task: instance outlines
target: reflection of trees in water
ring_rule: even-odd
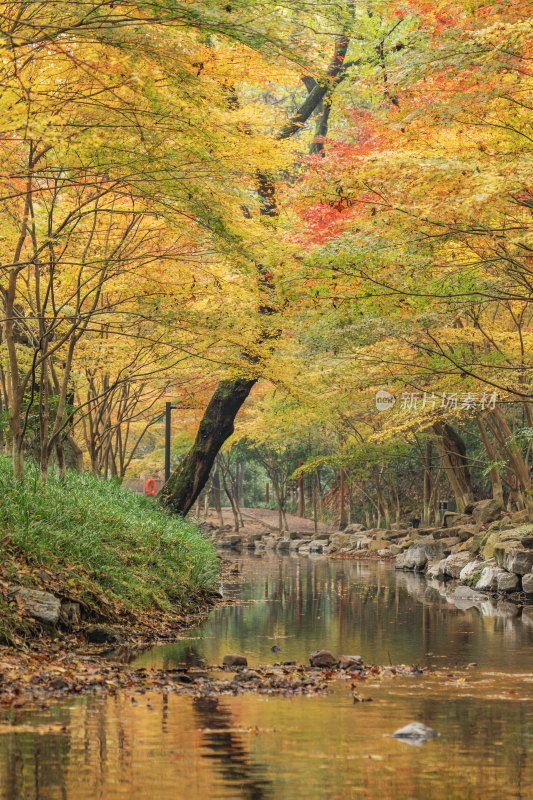
[[[396,572],[387,566],[318,558],[265,557],[261,560],[244,555],[239,560],[239,570],[244,579],[242,590],[243,604],[216,608],[197,634],[206,636],[204,641],[179,643],[163,648],[164,665],[195,664],[203,655],[209,663],[219,663],[224,652],[245,652],[263,660],[270,659],[270,646],[275,643],[282,646],[284,658],[306,659],[311,650],[324,647],[340,653],[356,650],[369,661],[377,661],[399,663],[432,663],[431,653],[446,655],[448,663],[486,662],[489,651],[499,659],[502,641],[509,650],[509,662],[504,667],[527,668],[526,654],[515,646],[533,644],[533,626],[528,627],[518,619],[485,618],[476,610],[459,610],[418,574]]]
[[[528,706],[522,702],[499,701],[469,698],[466,702],[460,697],[450,700],[449,689],[444,686],[441,698],[433,692],[430,697],[423,698],[419,710],[419,719],[437,730],[453,731],[455,743],[460,742],[463,752],[468,753],[475,767],[471,771],[470,780],[476,786],[476,797],[491,796],[495,786],[505,786],[512,789],[512,797],[521,800],[531,797],[531,762],[532,730],[528,715]],[[504,694],[512,688],[512,675],[504,685],[499,675],[493,689]],[[487,759],[487,754],[493,753],[496,741],[498,746],[496,759]],[[458,791],[457,797],[465,796]],[[503,780],[502,773],[506,776]]]
[[[193,708],[203,727],[208,728],[210,732],[204,732],[205,743],[211,752],[202,753],[203,757],[216,761],[219,772],[224,781],[230,784],[232,788],[239,787],[242,793],[242,797],[248,800],[261,800],[271,795],[272,786],[270,781],[261,777],[262,769],[254,763],[244,743],[242,736],[231,729],[236,725],[228,708],[220,705],[217,698],[196,698],[193,704]]]
[[[205,658],[196,642],[181,642],[168,647],[163,648],[164,652],[161,666],[165,669],[176,667],[203,667],[205,664]]]

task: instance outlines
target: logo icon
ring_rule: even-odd
[[[390,409],[394,406],[396,401],[396,397],[388,391],[382,389],[378,390],[375,397],[376,407],[378,411],[385,411]]]

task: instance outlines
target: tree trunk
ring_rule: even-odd
[[[431,504],[430,506],[432,482],[431,471],[431,442],[428,438],[425,445],[425,450],[423,458],[423,466],[424,470],[423,481],[423,510],[422,523],[423,527],[429,527],[431,519]]]
[[[206,484],[215,459],[222,445],[233,434],[235,418],[257,379],[238,378],[233,380],[224,380],[220,382],[206,409],[200,424],[194,445],[163,487],[160,495],[163,504],[174,512],[185,516]]]
[[[214,470],[212,477],[213,504],[217,513],[220,529],[224,526],[223,514],[222,513],[221,499],[220,482],[218,470]]]
[[[212,465],[222,445],[233,432],[235,417],[257,379],[237,378],[220,382],[203,416],[194,445],[164,486],[160,495],[162,503],[175,513],[186,515],[207,481]],[[274,139],[278,141],[287,139],[298,133],[327,95],[331,95],[335,86],[344,75],[344,63],[350,39],[347,28],[335,38],[334,50],[323,79],[318,81],[299,108],[275,134]],[[270,217],[278,216],[274,178],[264,173],[257,173],[257,190],[262,201],[261,214]],[[261,293],[258,312],[267,315],[277,313],[277,303],[272,301],[273,291],[272,280],[268,271],[258,266],[258,281]]]
[[[497,460],[497,456],[496,451],[490,440],[486,429],[480,414],[476,414],[476,420],[487,455],[488,461],[494,465],[490,467],[490,475],[492,487],[492,493],[493,499],[500,503],[501,507],[504,508],[504,502],[503,487],[501,477],[497,468],[494,464]]]
[[[474,499],[473,492],[466,454],[466,448],[462,439],[459,435],[449,424],[442,420],[437,420],[432,426],[434,443],[455,496],[458,510],[462,512]]]
[[[517,503],[528,510],[529,517],[533,519],[533,500],[531,496],[531,483],[528,466],[501,411],[497,407],[485,418],[504,459],[508,463],[510,471],[515,480]]]
[[[238,532],[240,528],[240,523],[238,509],[233,485],[229,483],[227,479],[228,477],[225,471],[222,469],[221,471],[223,484],[226,495],[228,497],[234,518],[234,531]]]
[[[245,462],[239,462],[237,465],[237,498],[238,504],[241,508],[245,506],[244,499],[244,482],[245,466]]]

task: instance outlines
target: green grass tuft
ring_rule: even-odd
[[[185,610],[202,594],[216,589],[218,584],[218,564],[214,547],[193,524],[160,508],[154,500],[136,494],[114,482],[103,481],[88,473],[80,475],[69,472],[63,482],[52,474],[47,484],[40,482],[38,468],[27,463],[25,479],[13,479],[11,460],[0,456],[0,522],[6,551],[23,560],[31,572],[41,566],[56,575],[82,599],[94,601],[100,599],[105,606],[116,601],[131,613],[145,613],[152,608],[172,613]],[[4,573],[10,564],[4,560]]]

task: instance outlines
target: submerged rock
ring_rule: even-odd
[[[223,656],[222,663],[224,667],[248,666],[247,658],[245,656],[234,654],[227,654]]]
[[[420,722],[414,722],[407,725],[393,733],[392,737],[400,739],[412,745],[420,745],[440,735],[440,733]]]
[[[310,665],[314,667],[319,667],[324,668],[336,666],[338,663],[338,659],[334,657],[330,651],[326,650],[313,651],[310,655]]]

